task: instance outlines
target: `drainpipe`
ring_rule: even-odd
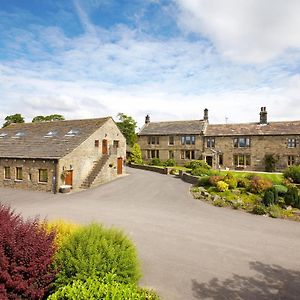
[[[56,194],[58,189],[58,179],[57,177],[59,173],[58,170],[58,162],[59,161],[55,160],[54,167],[54,172],[52,180],[52,189],[54,194]]]

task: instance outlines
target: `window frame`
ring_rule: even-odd
[[[175,157],[175,151],[173,150],[169,150],[168,155],[169,159],[174,159]]]
[[[288,166],[292,166],[295,165],[296,159],[295,160],[295,155],[288,155],[288,160],[287,164]]]
[[[169,140],[168,145],[170,146],[174,146],[175,142],[175,139],[173,135],[171,135],[170,137],[169,135]],[[172,139],[172,144],[171,142]]]
[[[207,148],[215,148],[215,138],[214,137],[211,137],[207,138]]]
[[[296,148],[297,144],[297,142],[296,138],[288,138],[287,143],[287,147],[290,148]]]
[[[181,145],[195,145],[196,140],[196,136],[194,135],[182,135],[181,138]],[[188,141],[190,142],[187,142]]]
[[[38,182],[41,183],[47,183],[49,179],[48,173],[48,169],[38,169],[39,173]],[[48,179],[44,180],[43,179],[42,172],[43,172],[46,171],[46,178]]]
[[[233,141],[234,148],[250,148],[251,145],[251,141],[250,137],[235,137],[234,136]]]
[[[11,180],[11,167],[9,166],[4,166],[4,180]],[[8,173],[7,172],[8,169]],[[6,175],[8,174],[8,176]]]
[[[234,166],[239,167],[244,167],[251,166],[251,155],[249,154],[234,154],[233,160],[234,164]]]
[[[21,167],[16,167],[16,171],[15,178],[16,181],[23,181],[23,168]]]

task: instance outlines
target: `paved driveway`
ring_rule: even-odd
[[[299,299],[300,291],[300,223],[257,216],[234,210],[215,207],[192,198],[189,192],[190,185],[174,177],[128,168],[129,175],[97,188],[70,195],[54,194],[5,189],[0,189],[0,198],[2,202],[8,203],[25,216],[39,215],[50,219],[64,218],[81,223],[85,223],[96,220],[110,226],[114,225],[123,228],[136,243],[141,261],[144,275],[141,281],[142,285],[156,289],[165,300],[206,299]]]

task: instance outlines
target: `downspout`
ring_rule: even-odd
[[[57,177],[59,173],[58,170],[58,160],[55,160],[54,167],[54,173],[52,183],[52,189],[54,194],[56,194],[58,190],[58,177]]]

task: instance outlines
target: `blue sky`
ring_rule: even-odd
[[[42,0],[12,0],[8,1],[0,0],[0,123],[9,114],[22,113],[29,122],[35,115],[61,113],[68,119],[98,117],[109,115],[115,117],[119,111],[133,116],[141,127],[145,115],[149,113],[152,121],[202,118],[204,108],[208,108],[211,123],[224,123],[226,118],[231,122],[257,122],[260,106],[267,106],[270,120],[285,120],[300,119],[300,36],[298,32],[300,27],[300,2],[296,0],[168,0],[121,1],[113,0]]]

